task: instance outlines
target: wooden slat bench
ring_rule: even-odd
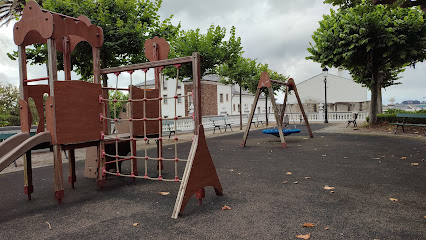
[[[263,123],[263,120],[260,120],[258,115],[254,115],[252,120],[251,124],[254,124],[256,128],[257,126],[258,128],[259,123],[263,124],[262,125],[263,126],[264,126]]]
[[[404,133],[405,131],[404,126],[413,126],[422,127],[426,127],[426,124],[422,124],[406,122],[406,118],[423,119],[425,119],[426,118],[426,114],[418,113],[410,114],[412,113],[398,113],[396,117],[398,118],[402,118],[402,122],[400,124],[399,122],[395,123],[389,123],[390,125],[394,125],[396,126],[395,133],[397,133],[398,127],[401,126],[403,131]],[[426,136],[426,131],[425,134]]]
[[[228,127],[233,131],[231,125],[231,124],[226,122],[226,118],[222,116],[223,117],[213,117],[209,118],[211,122],[212,121],[214,128],[213,134],[214,132],[215,134],[216,127],[222,134],[221,127],[225,127],[225,133]]]

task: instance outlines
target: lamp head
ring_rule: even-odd
[[[322,70],[322,72],[325,79],[328,75],[328,71],[327,67],[324,67]]]

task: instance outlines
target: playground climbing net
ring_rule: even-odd
[[[106,87],[105,89],[112,90],[114,94],[106,99],[100,97],[100,101],[103,105],[104,112],[100,117],[105,129],[108,121],[112,121],[117,125],[119,121],[127,121],[129,124],[129,133],[120,133],[117,129],[112,135],[108,136],[101,132],[101,138],[100,151],[102,162],[102,174],[105,178],[106,174],[134,178],[141,178],[151,180],[177,182],[181,181],[178,172],[178,162],[187,162],[188,158],[183,159],[178,156],[179,149],[178,146],[179,139],[178,132],[178,120],[186,118],[194,118],[193,114],[188,117],[180,117],[177,112],[178,104],[183,97],[186,103],[188,98],[192,98],[192,91],[185,95],[178,95],[179,83],[179,70],[182,64],[176,64],[173,66],[177,69],[176,80],[176,85],[174,89],[174,95],[170,97],[162,97],[160,92],[155,98],[149,98],[147,92],[153,89],[148,89],[147,84],[147,76],[148,68],[142,69],[144,74],[143,91],[143,98],[134,98],[133,75],[135,70],[126,71],[130,76],[130,83],[129,88],[119,88],[119,77],[122,72],[115,72],[115,87],[111,88]],[[174,102],[174,117],[162,118],[162,106],[161,101],[167,101],[169,100]],[[174,178],[163,178],[163,161],[167,161],[174,162]],[[163,138],[163,121],[173,121],[174,133],[174,138]],[[163,154],[163,141],[171,141],[174,146],[174,157],[165,157]],[[119,155],[119,142],[129,142],[130,146],[130,156],[123,156]],[[148,117],[147,112],[153,110],[146,104],[150,101],[156,101],[158,104],[158,117]],[[117,111],[119,102],[127,105],[127,118],[119,118]],[[149,154],[148,148],[149,140],[154,140],[158,144],[156,157]],[[130,159],[130,174],[125,174],[120,171],[119,163]],[[147,130],[149,127],[147,123],[151,121],[158,121],[158,129],[157,134],[148,134]],[[105,149],[105,145],[108,137],[113,140],[115,147],[115,154],[107,153]],[[143,122],[143,136],[135,136],[135,122],[139,121]],[[157,168],[156,177],[149,173],[148,161],[157,161]],[[141,118],[135,117],[135,109],[134,104],[141,101],[143,105]],[[137,159],[144,161],[144,175],[138,176]],[[118,91],[125,91],[128,90],[128,99],[118,99]],[[162,89],[161,83],[164,83],[164,74],[162,74],[164,67],[158,67],[160,82],[160,89]],[[106,117],[107,105],[113,106],[113,117]],[[116,172],[109,171],[106,166],[110,164],[115,165]],[[138,156],[137,152],[140,145],[143,145],[143,156]],[[139,141],[143,141],[143,144],[135,144]],[[107,157],[114,160],[106,161]]]

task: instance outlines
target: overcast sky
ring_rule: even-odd
[[[329,14],[330,5],[323,4],[321,0],[300,0],[296,1],[266,0],[261,1],[255,0],[217,0],[213,1],[201,0],[164,0],[159,13],[163,19],[173,14],[172,22],[177,25],[180,21],[183,29],[193,29],[200,28],[204,34],[208,27],[212,24],[227,28],[228,31],[232,26],[236,26],[236,35],[242,38],[242,45],[245,52],[242,56],[250,58],[257,58],[259,62],[268,63],[270,67],[276,71],[295,79],[296,83],[303,81],[313,76],[321,73],[321,65],[305,59],[309,54],[306,49],[312,41],[311,35],[318,26],[318,21],[322,19],[322,14]],[[392,96],[398,102],[411,99],[415,100],[426,101],[426,63],[418,63],[415,69],[409,67],[401,76],[402,85],[389,87],[383,93],[383,100],[386,104]],[[13,41],[12,23],[8,27],[0,27],[0,81],[19,84],[18,63],[7,58],[6,53],[18,49]],[[46,76],[44,67],[37,67],[29,66],[29,78]],[[330,69],[330,74],[337,74],[337,69]],[[346,77],[350,77],[348,73],[344,73]]]

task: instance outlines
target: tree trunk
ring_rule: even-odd
[[[242,95],[241,90],[242,92],[241,86],[238,87],[240,87],[239,96],[239,109],[238,107],[240,118],[240,130],[242,130],[242,109],[241,111],[242,107]]]
[[[370,108],[369,121],[369,125],[372,126],[377,125],[377,121],[378,103],[378,97],[379,89],[381,88],[381,84],[379,79],[378,76],[378,71],[376,70],[374,70],[372,75],[373,81],[373,83],[371,87],[371,97]]]
[[[380,87],[378,87],[377,102],[377,112],[378,114],[382,114],[383,112],[382,97],[382,88]]]

